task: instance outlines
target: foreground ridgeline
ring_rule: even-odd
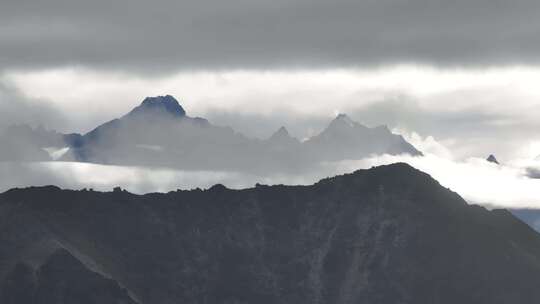
[[[0,147],[0,160],[58,160],[88,162],[106,164],[143,166],[145,165],[204,170],[225,170],[265,172],[276,171],[295,171],[311,169],[320,162],[360,159],[371,155],[394,154],[422,155],[419,151],[406,141],[402,136],[394,134],[385,126],[369,128],[353,121],[344,114],[338,115],[321,133],[301,142],[289,135],[288,131],[283,127],[266,140],[253,139],[239,133],[228,127],[215,126],[205,119],[198,117],[190,117],[174,97],[169,95],[147,98],[138,106],[124,116],[105,123],[85,134],[70,134],[66,135],[41,129],[32,129],[27,126],[17,126],[7,129],[0,137],[3,143],[9,143]],[[57,155],[49,155],[44,151],[48,147],[65,148]]]
[[[180,191],[161,194],[134,195],[119,189],[113,192],[71,191],[50,187],[15,189],[0,195],[0,302],[4,304],[38,304],[203,303],[251,303],[332,304],[355,303],[457,304],[540,303],[540,236],[505,210],[489,211],[481,207],[468,205],[456,194],[441,186],[429,176],[405,164],[393,164],[326,179],[311,186],[257,186],[251,189],[232,190],[218,184],[207,190]]]

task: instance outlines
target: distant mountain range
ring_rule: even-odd
[[[0,304],[97,304],[256,303],[260,304],[281,303],[307,304],[320,303],[485,304],[540,303],[540,235],[505,210],[489,210],[471,205],[427,175],[405,164],[394,164],[325,179],[311,186],[258,186],[250,189],[234,190],[218,185],[206,190],[179,191],[162,194],[133,195],[120,189],[106,193],[90,191],[70,191],[52,187],[14,189],[0,195]],[[287,135],[282,130],[276,138]]]
[[[239,133],[228,127],[218,127],[201,117],[190,117],[174,97],[168,95],[147,98],[138,106],[124,116],[105,123],[85,134],[62,134],[42,129],[32,129],[27,126],[18,126],[8,129],[1,138],[6,142],[11,142],[7,151],[0,151],[0,159],[44,160],[52,158],[60,160],[122,165],[141,165],[162,166],[192,169],[255,171],[270,171],[299,170],[311,167],[319,162],[359,159],[372,155],[388,154],[395,155],[400,154],[423,155],[401,136],[394,134],[386,127],[369,128],[353,121],[345,114],[338,115],[321,133],[302,142],[293,138],[283,126],[266,140],[253,139]]]

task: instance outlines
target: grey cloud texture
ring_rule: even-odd
[[[99,68],[128,68],[159,71],[198,68],[294,67],[376,65],[400,62],[417,62],[441,65],[489,65],[539,62],[540,42],[537,38],[540,30],[539,2],[530,0],[467,0],[447,1],[407,0],[361,0],[312,1],[298,0],[253,1],[241,0],[222,1],[122,0],[69,1],[59,0],[44,1],[8,0],[2,2],[0,13],[0,68],[40,68],[70,65],[84,65]]]
[[[43,100],[35,99],[26,97],[20,93],[17,89],[1,82],[0,79],[0,131],[5,127],[16,124],[28,124],[33,126],[37,126],[41,125],[50,128],[62,128],[66,126],[67,120],[63,113],[48,102]]]

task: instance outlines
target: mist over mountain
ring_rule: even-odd
[[[374,154],[382,154],[397,155],[401,154],[418,155],[422,155],[419,151],[406,141],[403,137],[394,134],[385,126],[381,126],[373,128],[366,127],[352,120],[345,114],[339,114],[329,125],[328,127],[319,134],[310,138],[304,143],[308,150],[318,158],[328,161],[334,160],[357,159]]]
[[[47,161],[59,159],[62,155],[54,156],[55,152],[64,148],[77,145],[81,138],[81,134],[63,134],[46,128],[42,126],[34,127],[24,124],[12,125],[4,129],[0,129],[0,140],[2,144],[0,148],[0,161]]]
[[[84,135],[74,134],[65,135],[54,132],[28,129],[22,134],[8,130],[5,136],[28,144],[19,148],[29,150],[30,155],[21,159],[39,160],[54,159],[105,164],[144,166],[160,166],[194,170],[224,170],[258,172],[281,172],[307,170],[322,162],[357,159],[373,155],[387,154],[394,155],[404,154],[421,155],[421,153],[401,136],[394,134],[386,127],[369,128],[353,121],[345,114],[338,115],[321,133],[301,142],[290,135],[284,126],[267,139],[263,140],[250,138],[227,127],[215,126],[204,118],[188,116],[183,108],[174,97],[167,95],[145,98],[142,103],[124,116],[102,124]],[[56,146],[55,154],[45,154],[43,150]],[[13,151],[5,159],[12,155],[15,160],[20,160]],[[14,150],[20,146],[12,146]]]
[[[41,295],[34,286],[60,286],[56,282],[66,282],[67,286],[84,282],[89,285],[75,288],[82,294],[91,288],[104,297],[100,303],[129,303],[134,298],[139,303],[370,303],[450,304],[461,303],[534,303],[540,301],[540,291],[535,287],[540,278],[540,235],[505,210],[489,211],[481,207],[469,205],[456,194],[443,187],[429,176],[405,164],[394,164],[325,179],[311,186],[260,185],[250,189],[232,190],[218,184],[210,189],[136,195],[117,189],[113,192],[71,191],[50,187],[15,189],[0,195],[0,299]],[[27,293],[15,292],[9,287],[14,281],[29,285]],[[56,296],[68,299],[72,288],[54,288]],[[48,269],[55,280],[36,280],[46,275],[34,269]],[[41,304],[64,303],[52,301],[45,297]],[[61,273],[53,269],[72,269]]]

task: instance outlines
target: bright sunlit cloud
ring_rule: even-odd
[[[487,207],[522,208],[540,208],[540,180],[527,178],[525,167],[517,167],[518,163],[498,166],[480,158],[471,158],[464,161],[454,161],[429,154],[423,157],[417,158],[405,156],[383,156],[371,158],[356,162],[348,162],[341,165],[343,169],[358,166],[364,167],[375,166],[400,162],[405,162],[420,170],[429,174],[443,185],[458,193],[470,203],[483,205]]]
[[[540,67],[506,67],[486,69],[448,69],[411,65],[399,65],[366,69],[290,70],[252,70],[190,71],[156,77],[145,77],[127,73],[99,71],[81,68],[67,68],[37,71],[13,71],[5,73],[4,79],[14,84],[25,94],[31,97],[44,98],[64,107],[94,107],[99,110],[103,106],[112,107],[113,111],[125,110],[147,96],[169,93],[180,97],[188,109],[201,114],[216,108],[268,113],[286,109],[302,114],[331,114],[337,109],[350,109],[393,96],[410,96],[416,98],[422,107],[455,111],[482,105],[486,106],[493,99],[493,93],[485,97],[439,104],[433,99],[458,92],[474,95],[492,90],[521,98],[513,101],[524,107],[539,104],[532,98],[540,97],[536,81],[540,76]],[[512,104],[490,104],[491,110],[517,110]],[[295,94],[299,97],[292,99],[287,98]]]
[[[186,71],[164,75],[143,76],[131,73],[94,70],[83,68],[66,68],[35,71],[7,71],[1,77],[4,83],[13,87],[26,97],[50,102],[72,121],[62,132],[85,132],[108,120],[121,116],[140,103],[144,97],[167,94],[175,95],[190,115],[206,117],[216,124],[228,125],[250,136],[267,137],[281,125],[292,126],[291,131],[298,139],[316,134],[337,113],[347,113],[354,119],[371,126],[386,124],[393,128],[411,130],[423,136],[435,136],[453,151],[461,159],[493,153],[506,158],[524,157],[526,147],[532,147],[528,154],[540,155],[540,146],[530,146],[535,142],[539,142],[540,92],[535,81],[540,77],[540,67],[499,67],[476,69],[442,68],[406,64],[374,68],[281,70],[206,70]],[[506,144],[498,145],[503,140]]]
[[[471,158],[464,161],[457,161],[430,154],[423,157],[399,156],[382,155],[359,160],[325,164],[308,173],[296,175],[277,175],[259,176],[237,172],[215,171],[187,171],[139,167],[126,167],[80,163],[58,162],[22,163],[0,163],[0,192],[15,187],[25,187],[29,185],[47,185],[52,184],[71,189],[91,188],[103,191],[111,191],[116,185],[135,193],[162,192],[172,191],[178,189],[207,188],[219,183],[235,189],[253,187],[255,183],[270,184],[299,184],[308,185],[328,176],[347,173],[360,169],[399,162],[405,162],[429,174],[443,185],[458,193],[470,203],[483,205],[490,208],[496,207],[513,208],[540,208],[540,179],[531,179],[526,176],[526,167],[537,165],[540,169],[540,162],[516,162],[499,166],[478,158]]]

